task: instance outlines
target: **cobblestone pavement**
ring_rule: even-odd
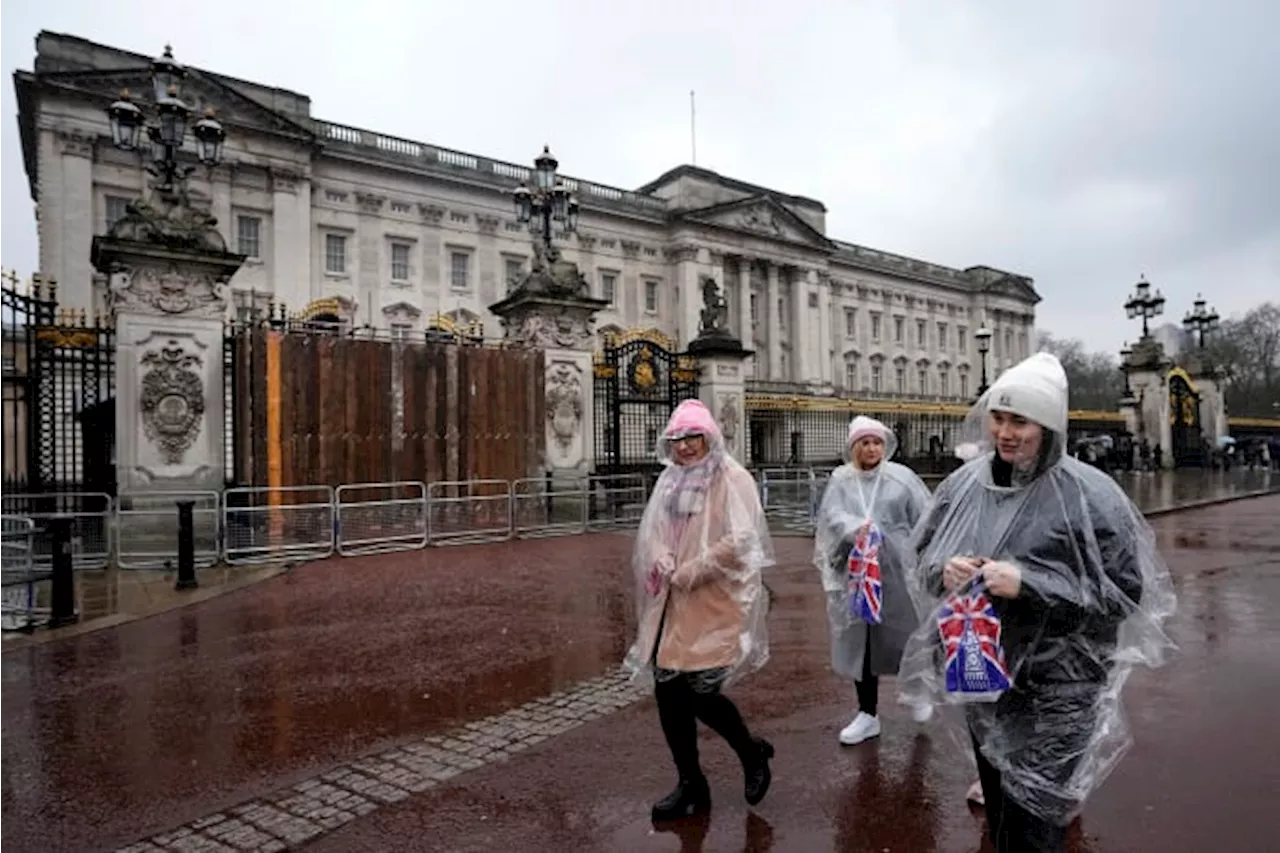
[[[240,850],[273,853],[302,844],[389,804],[398,803],[469,771],[511,759],[533,746],[643,698],[648,694],[635,688],[620,669],[528,703],[504,713],[466,724],[461,728],[346,763],[317,776],[119,849],[116,853],[159,853],[163,851],[187,851],[191,853],[233,853]]]

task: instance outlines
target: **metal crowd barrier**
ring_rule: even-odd
[[[517,480],[512,482],[512,523],[513,535],[519,538],[535,538],[583,533],[587,530],[588,508],[588,494],[584,480],[565,482],[543,477]]]
[[[94,492],[70,492],[51,494],[5,494],[1,500],[3,514],[28,518],[33,522],[32,562],[37,567],[46,568],[52,566],[52,543],[47,531],[47,521],[54,516],[70,516],[72,528],[73,567],[77,569],[99,569],[108,567],[112,551],[113,500],[108,494]]]
[[[511,538],[513,531],[513,490],[511,481],[488,479],[462,481],[440,481],[427,484],[428,527],[429,539],[433,544],[441,545],[501,541]]]
[[[178,559],[178,501],[193,501],[194,560],[197,568],[215,566],[221,557],[221,497],[217,491],[176,491],[172,492],[137,492],[119,496],[116,512],[117,564],[121,569],[157,569],[176,568]]]
[[[223,494],[222,526],[223,532],[223,558],[230,565],[319,559],[331,556],[336,550],[336,530],[335,490],[328,486],[287,486],[283,487],[239,487],[226,489]]]
[[[416,481],[351,484],[341,486],[336,489],[336,549],[343,557],[425,548],[428,538],[427,487]]]
[[[31,604],[25,598],[19,603],[20,565],[38,575],[52,566],[47,521],[57,515],[72,517],[74,565],[77,569],[105,568],[114,557],[120,569],[163,569],[176,567],[178,547],[178,501],[192,500],[196,567],[209,567],[222,560],[234,565],[262,564],[421,549],[427,546],[487,542],[635,528],[643,515],[654,481],[641,473],[588,476],[569,481],[544,479],[363,483],[338,486],[235,487],[217,491],[127,493],[114,500],[102,493],[3,495],[5,526],[5,616]],[[759,484],[762,503],[770,522],[794,530],[810,530],[830,472],[804,468],[770,468],[752,472]]]
[[[34,557],[36,526],[32,518],[5,514],[0,517],[0,618],[0,629],[7,631],[29,630],[47,622],[51,612],[49,607],[41,605],[42,593],[50,575],[50,570],[37,568]]]

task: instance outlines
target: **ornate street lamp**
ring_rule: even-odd
[[[1120,364],[1119,368],[1124,378],[1124,392],[1121,401],[1123,403],[1130,403],[1134,401],[1133,393],[1131,387],[1129,377],[1129,360],[1132,354],[1132,350],[1128,345],[1126,340],[1123,348],[1119,351],[1120,359]]]
[[[1219,325],[1220,317],[1215,309],[1206,309],[1206,303],[1200,294],[1197,294],[1193,309],[1186,314],[1183,321],[1184,327],[1189,331],[1198,334],[1198,347],[1204,349],[1206,332],[1216,331]]]
[[[178,153],[184,144],[192,109],[181,97],[181,84],[186,76],[186,70],[174,60],[171,47],[166,46],[163,56],[152,61],[151,68],[156,123],[147,126],[142,110],[132,100],[128,89],[122,91],[120,98],[107,108],[113,145],[124,150],[137,149],[141,130],[145,129],[152,145],[154,164],[147,169],[160,180],[158,189],[172,191],[176,182],[187,178],[194,168],[178,165]],[[196,143],[198,160],[206,166],[214,166],[221,160],[225,132],[210,110],[190,128]]]
[[[991,345],[992,331],[987,328],[984,321],[982,325],[974,334],[978,351],[981,357],[981,379],[977,396],[981,397],[989,389],[988,380],[987,357]]]
[[[1135,291],[1126,302],[1124,306],[1129,318],[1141,317],[1143,322],[1143,339],[1149,337],[1148,319],[1162,315],[1165,299],[1158,289],[1152,296],[1150,285],[1143,275],[1135,287]]]
[[[549,146],[545,146],[542,153],[535,161],[533,190],[523,184],[513,191],[514,208],[518,221],[528,225],[531,234],[541,237],[541,245],[545,254],[550,254],[552,243],[552,223],[560,223],[566,232],[576,232],[579,210],[577,201],[557,174],[558,162],[549,150]]]

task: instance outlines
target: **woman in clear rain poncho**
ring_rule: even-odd
[[[734,703],[721,692],[724,687],[767,662],[768,648],[765,621],[767,605],[761,570],[774,563],[772,544],[754,478],[727,453],[722,435],[709,410],[699,401],[685,401],[675,409],[658,444],[658,455],[664,466],[640,523],[633,560],[637,588],[638,632],[626,663],[637,677],[654,679],[660,722],[680,778],[673,792],[652,807],[655,822],[704,812],[710,808],[709,788],[698,761],[697,719],[724,737],[737,754],[744,768],[746,800],[753,806],[762,800],[771,782],[772,745],[750,733]]]
[[[924,621],[908,643],[900,673],[902,701],[962,704],[985,799],[989,835],[998,851],[1065,851],[1066,827],[1131,744],[1120,702],[1121,688],[1133,664],[1160,665],[1170,645],[1161,627],[1176,605],[1171,581],[1147,522],[1109,476],[1064,454],[1068,422],[1067,379],[1057,358],[1040,352],[1003,373],[975,406],[965,427],[974,440],[957,449],[974,456],[938,487],[932,508],[917,530],[918,565],[912,584]]]
[[[906,641],[919,623],[907,585],[907,570],[916,557],[912,544],[912,530],[931,502],[929,489],[911,469],[887,460],[893,456],[897,443],[895,434],[879,421],[859,415],[850,422],[846,446],[848,462],[832,472],[817,517],[813,562],[821,575],[832,633],[832,666],[837,674],[854,680],[859,713],[839,733],[840,742],[849,746],[879,735],[878,698],[879,676],[897,674]],[[932,705],[924,704],[914,709],[917,721],[927,721]]]

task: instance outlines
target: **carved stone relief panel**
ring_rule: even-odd
[[[164,266],[142,266],[113,275],[108,295],[110,307],[116,311],[132,309],[144,312],[170,316],[181,315],[211,319],[222,319],[226,304],[225,282],[219,281],[213,272],[181,270],[175,265]]]
[[[139,396],[140,414],[145,436],[157,449],[163,462],[168,465],[180,465],[199,435],[205,412],[205,391],[202,376],[203,356],[186,348],[174,338],[162,345],[146,350],[139,361],[143,372]]]
[[[585,423],[588,403],[583,364],[574,361],[557,359],[548,364],[545,385],[545,396],[547,427],[547,447],[553,466],[564,468],[578,466],[584,459]]]
[[[718,393],[716,405],[715,415],[725,440],[726,446],[733,455],[739,456],[737,441],[742,418],[742,400],[738,393]]]

